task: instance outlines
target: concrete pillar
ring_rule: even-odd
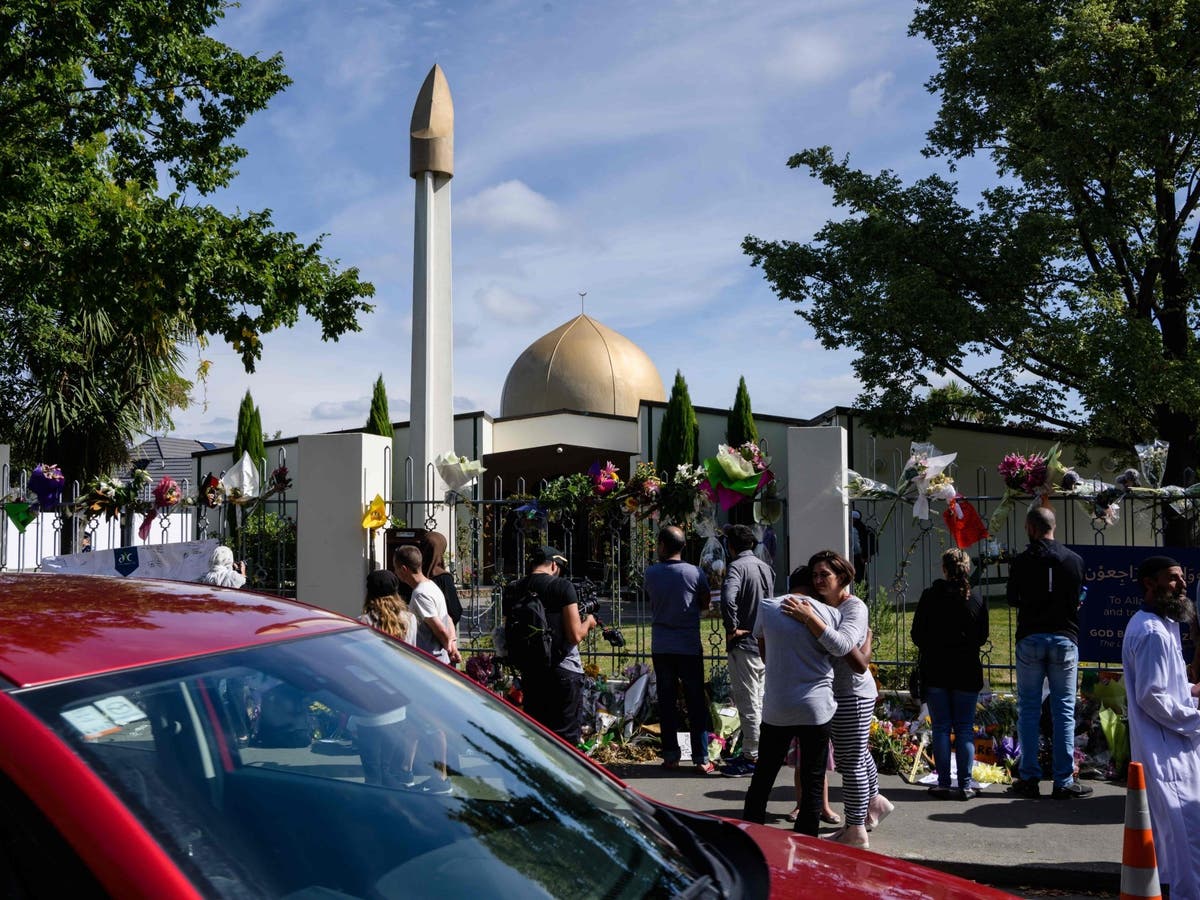
[[[413,459],[413,500],[442,500],[446,490],[445,484],[430,465],[440,454],[454,449],[452,382],[453,378],[453,359],[450,206],[450,176],[425,171],[416,180],[412,357],[410,401],[410,453]],[[445,507],[425,506],[420,512],[437,523],[434,529],[449,535],[449,517]]]
[[[849,524],[849,505],[839,487],[845,486],[848,461],[847,431],[839,426],[788,428],[787,433],[787,501],[789,556],[793,568],[803,564],[818,550],[833,549],[848,558],[850,553]]]
[[[353,616],[360,615],[371,554],[367,531],[362,528],[362,517],[371,498],[385,492],[388,438],[372,434],[350,433],[299,436],[298,445],[304,464],[294,481],[297,500],[297,597],[300,601]],[[375,558],[384,566],[382,529],[376,532]]]

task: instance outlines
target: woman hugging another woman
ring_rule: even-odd
[[[855,568],[843,555],[831,550],[822,550],[810,557],[809,567],[814,593],[823,604],[836,608],[840,615],[839,625],[832,627],[808,610],[803,611],[804,623],[834,659],[834,677],[833,688],[837,706],[831,725],[835,764],[843,779],[844,826],[830,839],[863,849],[869,846],[868,833],[893,810],[893,805],[879,793],[877,769],[868,747],[868,736],[877,696],[874,679],[868,670],[871,651],[871,637],[866,604],[852,593]]]

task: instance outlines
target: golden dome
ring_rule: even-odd
[[[664,401],[666,397],[661,377],[648,355],[630,340],[582,313],[540,338],[523,351],[510,370],[502,390],[501,417],[526,415],[563,409],[636,417],[641,400]]]

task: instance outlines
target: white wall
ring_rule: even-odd
[[[562,413],[495,422],[493,427],[492,452],[505,452],[559,443],[624,451],[634,455],[639,452],[638,426],[635,420]]]
[[[294,477],[297,500],[297,596],[300,601],[356,616],[361,612],[365,579],[369,569],[370,550],[367,531],[362,528],[362,519],[367,505],[374,496],[385,492],[386,449],[390,439],[376,435],[352,433],[303,436],[299,437],[299,450],[306,464],[299,477]],[[383,565],[383,531],[376,531],[375,558]]]

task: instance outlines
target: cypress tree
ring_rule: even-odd
[[[237,427],[233,451],[235,462],[241,458],[243,452],[248,452],[252,461],[260,465],[267,460],[260,414],[248,389],[239,408]]]
[[[386,392],[382,374],[380,374],[375,384],[368,418],[364,430],[367,434],[375,434],[390,438],[394,436],[393,430],[389,415]]]
[[[698,424],[686,382],[681,373],[677,370],[669,401],[661,426],[656,455],[656,467],[664,477],[668,477],[683,463],[696,464],[698,460]]]
[[[726,442],[730,447],[737,447],[749,441],[758,442],[758,435],[751,408],[751,402],[746,384],[743,376],[739,378],[739,382],[734,404],[727,419]]]

